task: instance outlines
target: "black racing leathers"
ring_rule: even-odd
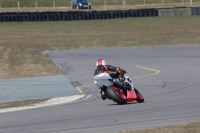
[[[118,78],[123,77],[126,72],[118,67],[115,67],[111,65],[100,65],[95,68],[95,72],[94,75],[96,75],[100,73],[107,72],[109,71],[110,73],[111,71],[110,76],[113,78]]]

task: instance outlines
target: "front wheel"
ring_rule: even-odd
[[[122,92],[120,93],[117,92],[117,88],[114,86],[111,87],[110,85],[107,89],[107,93],[109,97],[119,104],[126,104],[127,102],[127,98],[126,97]]]
[[[144,98],[142,94],[135,88],[134,88],[136,95],[137,96],[136,101],[140,103],[144,102]]]

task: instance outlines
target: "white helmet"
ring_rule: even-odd
[[[106,61],[102,59],[100,59],[96,62],[96,66],[101,65],[106,65]]]

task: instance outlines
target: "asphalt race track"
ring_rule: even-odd
[[[151,127],[168,125],[192,122],[200,121],[200,45],[195,45],[158,46],[144,47],[92,49],[52,51],[46,51],[46,53],[63,72],[71,82],[73,84],[78,86],[86,96],[84,99],[70,103],[50,107],[46,107],[28,110],[5,113],[0,113],[0,132],[3,133],[98,133],[103,133],[120,131],[124,130],[152,128]],[[133,80],[135,87],[144,95],[145,101],[144,103],[139,103],[135,102],[124,105],[118,105],[109,100],[101,100],[98,89],[93,84],[93,72],[96,60],[100,58],[106,59],[107,63],[115,66],[119,66],[125,69]]]

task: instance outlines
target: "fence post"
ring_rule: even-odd
[[[55,10],[55,1],[53,1],[53,7]]]
[[[106,0],[104,2],[104,11],[106,7]]]
[[[124,9],[125,7],[126,9],[126,4],[125,0],[123,0]]]
[[[192,6],[192,0],[190,0],[190,6]]]
[[[37,6],[38,8],[37,3],[37,2],[35,2],[35,7],[37,12]]]
[[[1,1],[0,3],[0,12],[1,10]]]
[[[146,3],[146,1],[145,0],[144,1],[144,7]]]
[[[164,6],[164,0],[162,0],[162,6]]]
[[[89,8],[89,0],[88,1],[88,10]]]
[[[17,2],[18,8],[19,11],[20,9],[20,4],[21,3]]]
[[[182,5],[184,5],[184,0],[182,0]]]

